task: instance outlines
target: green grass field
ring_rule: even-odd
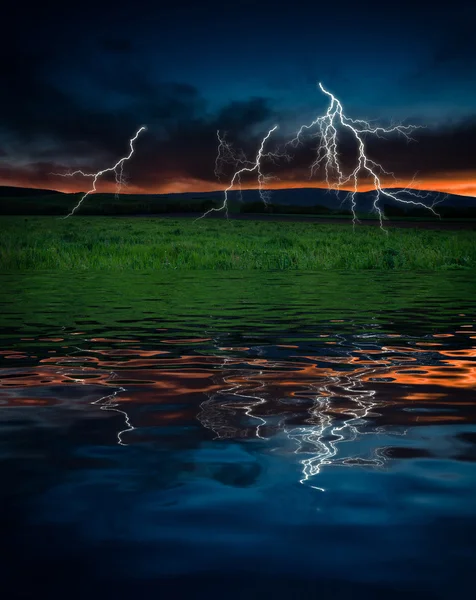
[[[392,229],[386,234],[377,227],[359,225],[354,232],[351,224],[326,224],[295,222],[204,220],[161,218],[74,217],[65,220],[55,217],[1,217],[0,270],[129,269],[300,270],[364,269],[399,270],[421,269],[426,270],[469,269],[476,267],[476,231],[462,231],[407,229]]]

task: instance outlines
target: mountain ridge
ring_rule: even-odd
[[[348,197],[349,191],[336,191],[325,188],[302,187],[271,190],[271,203],[278,204],[295,204],[301,206],[311,206],[315,204],[336,205],[336,201],[344,201]],[[176,200],[183,199],[223,199],[223,191],[208,191],[206,192],[182,192],[147,194],[133,194],[121,193],[120,197],[129,198]],[[77,196],[87,192],[62,192],[57,190],[0,185],[0,198],[38,197],[40,196],[61,195],[66,197]],[[466,196],[428,190],[411,190],[427,197],[420,200],[430,205],[434,202],[444,205],[463,206],[476,206],[476,197]],[[244,189],[241,193],[244,202],[252,202],[261,200],[257,189]],[[356,199],[357,203],[363,200],[373,203],[375,196],[375,190],[363,192],[356,192]],[[234,190],[228,193],[231,200],[238,200],[239,191]],[[397,203],[388,197],[382,197],[380,202],[388,204]],[[403,192],[406,188],[383,188],[384,191]],[[93,195],[112,198],[115,194],[99,192]]]

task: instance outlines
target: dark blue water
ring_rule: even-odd
[[[6,598],[345,598],[439,598],[472,597],[476,550],[476,277],[473,273],[412,274],[175,274],[8,274],[2,275],[0,380],[1,576]]]

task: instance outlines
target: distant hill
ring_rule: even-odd
[[[29,188],[10,186],[0,186],[0,197],[29,197],[50,195],[57,194],[61,194],[63,193],[55,190],[41,189]]]
[[[348,192],[342,191],[336,192],[332,190],[316,188],[298,188],[294,189],[286,189],[272,190],[270,200],[271,204],[280,205],[312,206],[319,205],[334,208],[338,206],[348,198]],[[422,190],[418,193],[427,197],[421,201],[429,205],[437,201],[439,206],[456,206],[460,207],[476,206],[476,197],[472,197]],[[178,202],[196,200],[213,200],[220,202],[223,198],[223,192],[195,192],[145,195],[135,195],[142,199],[162,199],[168,202]],[[375,196],[375,191],[357,193],[355,197],[359,207],[371,210]],[[241,196],[244,203],[260,201],[258,190],[243,190]],[[227,194],[231,201],[238,201],[239,192],[233,191]],[[399,205],[399,203],[383,196],[380,202],[392,205]],[[403,188],[388,188],[390,192],[404,191]],[[350,200],[346,205],[350,206]]]
[[[77,214],[123,215],[185,213],[198,213],[221,205],[223,201],[223,192],[195,192],[168,194],[120,194],[117,199],[114,194],[99,193],[90,196],[79,209]],[[275,190],[271,192],[269,207],[265,207],[261,201],[257,190],[245,190],[241,193],[234,191],[229,193],[229,212],[319,214],[348,214],[352,205],[347,192],[313,188]],[[78,201],[82,194],[6,186],[0,186],[0,214],[19,214],[24,215],[45,214],[66,215]],[[415,200],[430,206],[437,203],[436,210],[444,217],[476,217],[476,197],[471,197],[427,191],[420,191],[425,198]],[[423,207],[412,205],[404,205],[388,197],[381,196],[380,204],[387,216],[431,216],[430,212]],[[375,191],[359,193],[355,194],[356,210],[361,215],[372,213]]]

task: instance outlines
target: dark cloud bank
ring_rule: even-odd
[[[250,96],[247,100],[233,101],[212,110],[198,88],[185,82],[171,81],[141,68],[141,55],[137,48],[140,40],[131,39],[109,29],[85,39],[78,36],[77,49],[72,51],[68,35],[43,14],[35,12],[29,16],[34,23],[36,13],[43,27],[41,31],[24,23],[18,13],[12,22],[16,35],[6,35],[0,43],[3,60],[0,102],[0,179],[29,182],[54,187],[58,180],[48,175],[52,171],[67,171],[70,167],[96,170],[108,165],[127,152],[129,139],[141,125],[147,125],[148,131],[137,144],[137,157],[127,166],[130,180],[149,190],[175,178],[214,181],[213,170],[217,144],[216,130],[229,132],[227,137],[251,156],[256,152],[261,136],[271,124],[282,123],[283,117],[271,97]],[[415,172],[434,173],[475,169],[476,117],[433,128],[423,128],[413,134],[414,142],[393,136],[386,140],[368,140],[369,154],[400,177],[411,177]],[[442,20],[431,24],[433,34],[428,38],[431,50],[406,84],[416,87],[417,83],[454,69],[462,79],[468,72],[463,65],[475,66],[476,62],[475,38],[467,25],[458,36],[453,30],[437,36]],[[313,158],[310,149],[298,151],[294,162],[283,165],[282,179],[305,168]],[[82,57],[83,79],[73,77],[67,84],[67,60],[71,60],[73,76],[78,56]],[[351,164],[353,148],[342,148],[344,163]],[[80,81],[85,81],[91,90],[88,98]],[[98,17],[100,23],[107,23],[106,12]],[[55,14],[57,19],[62,19],[61,11]]]

